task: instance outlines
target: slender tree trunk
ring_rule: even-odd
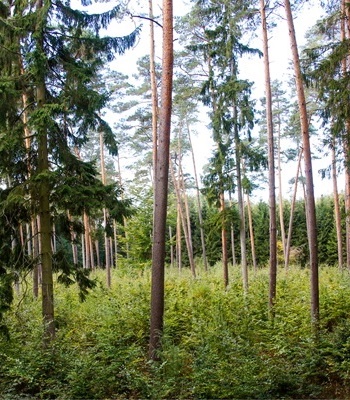
[[[158,97],[156,77],[155,60],[155,47],[153,13],[153,1],[149,0],[149,7],[150,29],[150,74],[151,82],[152,104],[152,121],[153,155],[153,177],[155,177],[155,172],[157,157],[158,128]],[[154,185],[154,179],[153,182]]]
[[[169,228],[169,235],[170,241],[169,239],[170,247],[170,252],[171,266],[173,269],[174,265],[174,253],[173,238],[172,229],[170,225]]]
[[[294,212],[296,199],[298,185],[299,177],[299,173],[301,165],[301,160],[303,152],[303,151],[304,150],[300,149],[297,166],[297,170],[294,184],[294,188],[293,195],[291,203],[290,215],[287,240],[285,254],[285,270],[287,271],[289,267],[289,263],[290,251],[291,243],[292,229]]]
[[[182,233],[180,211],[180,206],[181,205],[177,204],[177,213],[176,242],[176,257],[178,270],[181,271],[182,269],[182,238],[181,231]]]
[[[166,219],[168,188],[169,160],[170,133],[171,123],[172,95],[173,67],[173,5],[172,0],[163,0],[163,45],[162,68],[161,108],[159,134],[157,150],[157,159],[155,171],[153,238],[152,261],[151,300],[151,312],[149,350],[149,357],[153,360],[158,360],[159,356],[157,352],[160,348],[161,344],[161,337],[163,330],[164,304],[164,276]]]
[[[178,210],[180,217],[185,239],[189,260],[191,270],[193,277],[196,277],[195,265],[194,264],[192,245],[190,238],[189,231],[189,227],[185,217],[185,211],[183,210],[182,199],[178,180],[176,178],[174,168],[172,163],[170,160],[170,168],[173,182],[176,194],[177,202],[178,206]]]
[[[319,287],[318,264],[317,233],[317,226],[315,200],[313,183],[312,158],[310,144],[308,119],[305,96],[298,51],[294,26],[291,8],[289,0],[284,1],[289,32],[294,68],[297,93],[300,116],[300,121],[304,155],[304,163],[306,183],[307,199],[307,211],[309,248],[310,256],[310,269],[311,299],[311,318],[314,330],[317,334],[319,321]]]
[[[247,206],[248,220],[249,226],[249,230],[251,245],[251,252],[252,256],[253,268],[256,273],[257,270],[257,264],[255,246],[254,230],[253,226],[253,222],[251,206],[249,194],[246,195]]]
[[[241,156],[240,143],[237,127],[235,126],[234,130],[235,130],[234,138],[235,146],[236,170],[237,180],[237,192],[238,202],[239,216],[240,236],[241,258],[241,264],[243,284],[243,290],[246,295],[248,292],[248,272],[246,248],[246,233],[245,222],[244,203],[243,196],[242,179],[241,164],[240,160]],[[237,112],[234,106],[235,121]]]
[[[283,250],[284,260],[286,257],[286,235],[283,212],[283,200],[282,179],[281,154],[281,125],[279,120],[278,125],[278,178],[279,192],[278,196],[279,202],[279,215],[280,223],[281,235]]]
[[[263,49],[264,63],[265,85],[266,107],[268,146],[269,194],[269,219],[270,223],[269,230],[270,241],[269,244],[270,254],[269,265],[270,269],[269,278],[269,304],[270,310],[273,308],[276,296],[277,258],[277,235],[276,212],[275,179],[275,167],[274,142],[273,127],[272,104],[272,99],[269,56],[268,35],[265,6],[265,0],[260,0],[260,8],[262,27]]]
[[[200,197],[199,184],[197,171],[196,166],[194,151],[191,138],[191,134],[189,126],[188,121],[186,121],[187,125],[188,138],[189,140],[191,150],[193,167],[194,171],[194,176],[196,188],[196,195],[198,211],[198,217],[200,226],[200,230],[202,249],[202,255],[205,272],[206,271],[208,270],[208,266],[206,252],[205,236],[204,229],[204,223],[202,213],[202,207]]]
[[[332,140],[331,152],[332,160],[332,172],[333,194],[334,208],[335,220],[337,239],[338,265],[339,269],[343,269],[343,255],[342,236],[341,221],[341,217],[339,201],[338,187],[337,180],[336,150],[335,148],[336,144],[335,137]]]
[[[38,196],[38,202],[40,222],[40,251],[42,270],[42,280],[41,284],[42,294],[42,311],[44,326],[44,344],[48,344],[55,338],[54,309],[53,278],[52,263],[51,233],[51,223],[50,204],[49,200],[50,194],[50,185],[47,178],[42,178],[39,183]],[[38,132],[38,174],[44,177],[50,172],[49,164],[48,141],[47,132],[45,127],[39,127]],[[46,91],[44,74],[41,70],[37,78],[36,97],[38,109],[42,109],[46,103]],[[36,38],[36,44],[39,52],[44,53],[43,34],[41,27],[41,20],[36,27],[37,40]],[[43,0],[37,0],[36,7],[39,12],[43,9]]]
[[[347,269],[350,269],[350,122],[348,119],[345,123],[345,134],[343,140],[344,161],[345,169],[344,167],[345,185],[345,213],[346,217],[345,221],[346,237],[346,261]],[[341,11],[342,15],[341,20],[341,41],[343,42],[350,38],[349,31],[349,24],[348,19],[349,13],[348,6],[346,0],[341,0]],[[342,61],[342,74],[345,76],[348,72],[348,57],[345,57]]]
[[[51,241],[51,220],[49,199],[50,193],[49,182],[45,179],[41,179],[39,186],[39,205],[40,227],[41,258],[42,270],[42,305],[43,319],[45,327],[45,334],[44,339],[46,343],[50,342],[55,336],[54,317],[53,292],[52,252]],[[43,175],[49,171],[47,134],[43,128],[38,134],[38,172]],[[45,104],[45,84],[40,84],[37,88],[37,97],[39,109]]]
[[[88,215],[87,215],[85,211],[83,216],[84,230],[84,238],[85,258],[85,268],[87,269],[91,269],[91,263],[90,244],[90,239],[89,241],[90,235],[90,227]]]
[[[223,191],[221,191],[219,195],[220,197],[220,203],[221,225],[221,231],[222,253],[223,275],[224,283],[224,287],[227,288],[229,283],[228,264],[228,259],[227,240],[226,219],[226,215],[225,199]]]
[[[106,279],[107,288],[111,288],[111,263],[110,252],[109,239],[107,235],[108,212],[106,208],[103,208],[103,215],[104,225],[105,233],[104,231],[105,257]],[[103,132],[101,131],[99,136],[100,148],[100,158],[101,178],[103,185],[106,185],[106,171],[105,167],[104,148]]]

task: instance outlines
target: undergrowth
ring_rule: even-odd
[[[321,321],[319,338],[314,339],[310,323],[309,288],[309,270],[293,268],[287,273],[283,271],[279,273],[275,319],[270,321],[267,307],[268,277],[266,269],[251,274],[249,292],[244,296],[239,269],[230,270],[230,286],[225,291],[219,266],[207,273],[201,272],[195,281],[186,270],[181,272],[166,270],[166,305],[162,349],[159,362],[147,361],[150,305],[150,270],[113,271],[112,290],[106,290],[104,272],[96,273],[98,284],[91,292],[84,303],[79,302],[76,288],[65,288],[57,284],[55,288],[55,301],[57,337],[50,348],[43,348],[41,343],[42,331],[39,300],[34,299],[29,291],[18,293],[12,309],[5,317],[10,333],[10,338],[1,337],[0,342],[0,398],[5,399],[168,399],[227,399],[350,398],[350,278],[348,273],[325,267],[320,270]]]

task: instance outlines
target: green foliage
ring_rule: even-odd
[[[268,275],[266,270],[261,270],[251,278],[249,295],[243,296],[239,269],[231,270],[231,285],[223,291],[220,266],[194,280],[190,276],[190,272],[179,275],[177,271],[167,270],[165,323],[160,362],[150,363],[146,360],[149,329],[150,274],[148,269],[141,271],[134,268],[114,273],[113,290],[106,290],[100,282],[83,303],[78,302],[73,286],[64,290],[57,285],[56,308],[57,339],[46,350],[40,345],[42,330],[39,304],[31,296],[28,291],[20,291],[13,309],[6,317],[10,338],[0,337],[0,390],[4,399],[24,397],[65,399],[138,398],[176,398],[180,399],[203,398],[275,399],[290,398],[345,398],[349,397],[350,334],[350,295],[348,290],[350,279],[348,272],[341,273],[335,268],[323,267],[320,272],[321,292],[321,324],[318,342],[314,341],[309,320],[309,275],[307,270],[291,268],[288,274],[279,274],[274,322],[269,320],[267,308]],[[98,283],[102,277],[99,273],[96,277]]]

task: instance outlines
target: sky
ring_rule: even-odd
[[[287,25],[282,17],[276,28],[269,34],[269,43],[271,78],[287,81],[292,76],[292,72],[289,68],[291,57]],[[149,52],[149,22],[138,18],[130,18],[130,20],[122,24],[117,23],[108,30],[115,35],[123,35],[134,28],[135,24],[142,23],[143,27],[140,39],[134,49],[128,51],[125,56],[117,58],[113,66],[117,70],[129,75],[136,72],[136,60]],[[202,133],[192,136],[198,171],[202,170],[203,165],[207,163],[213,148],[210,131],[206,128],[208,121],[205,111],[200,113],[203,120],[196,130]],[[240,67],[241,77],[254,81],[254,97],[258,99],[264,96],[264,73],[263,60],[257,57],[245,60]],[[321,9],[316,6],[306,6],[302,13],[295,20],[295,28],[299,47],[303,45],[305,32],[321,15]],[[313,164],[313,170],[315,186],[315,196],[319,197],[324,194],[332,193],[332,184],[330,180],[321,180],[318,170],[331,162],[327,157],[320,160],[315,160]],[[286,198],[292,197],[292,186],[287,182],[294,177],[296,167],[291,164],[285,167],[282,173],[284,194]],[[148,1],[131,0],[129,4],[134,8],[133,15],[148,15]],[[174,15],[183,15],[188,8],[189,1],[177,0],[174,3]],[[161,28],[155,25],[156,41],[156,50],[160,58],[161,52]],[[161,16],[161,1],[153,1],[153,7],[154,15]],[[267,190],[260,190],[254,195],[255,200],[267,198]],[[250,43],[252,47],[262,48],[259,37],[254,42]],[[316,145],[316,139],[311,138],[311,145]],[[299,189],[298,197],[302,196],[301,188]],[[98,3],[99,11],[102,4]],[[192,173],[191,165],[188,172]],[[340,180],[340,191],[342,183]]]

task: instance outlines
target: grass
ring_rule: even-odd
[[[275,321],[269,320],[267,307],[268,275],[266,269],[251,274],[249,293],[244,297],[239,269],[230,269],[230,286],[224,291],[220,265],[205,273],[200,271],[198,278],[194,280],[187,269],[181,272],[168,269],[166,276],[166,293],[163,343],[160,362],[153,363],[146,360],[149,334],[150,270],[134,270],[114,271],[111,291],[106,289],[103,271],[98,272],[95,277],[99,283],[83,303],[79,302],[76,287],[65,288],[57,284],[55,288],[55,304],[57,324],[57,337],[49,350],[41,347],[41,333],[40,300],[33,299],[29,291],[19,293],[12,310],[5,318],[11,334],[10,339],[0,338],[0,398],[7,399],[25,398],[60,399],[137,399],[151,398],[204,399],[350,398],[350,278],[348,273],[325,267],[320,269],[321,316],[320,335],[316,343],[313,337],[310,322],[309,291],[309,270],[293,268],[287,273],[279,272]]]

